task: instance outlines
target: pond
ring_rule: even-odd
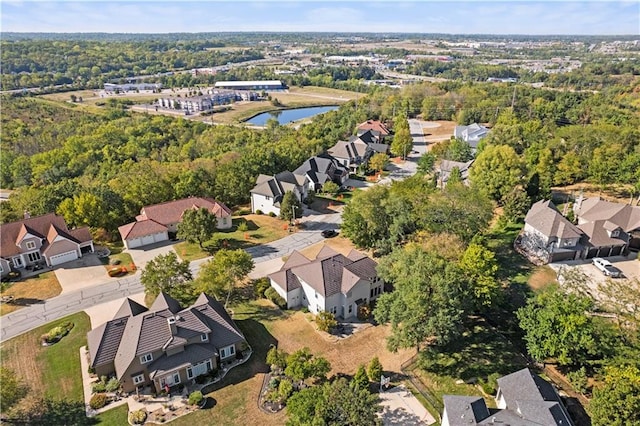
[[[258,126],[264,126],[269,118],[275,118],[282,125],[305,118],[311,117],[319,114],[338,109],[338,106],[321,106],[317,107],[312,107],[292,109],[284,110],[272,111],[259,114],[246,121],[246,123]]]

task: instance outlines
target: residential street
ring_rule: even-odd
[[[26,307],[0,318],[0,342],[21,334],[39,326],[71,314],[78,312],[96,305],[143,292],[143,287],[139,280],[140,272],[134,275],[114,281],[105,277],[105,281],[92,287],[74,291],[66,292],[54,298]],[[341,220],[339,212],[332,214],[307,214],[300,220],[307,223],[305,229],[286,237],[267,244],[251,247],[247,249],[254,259],[254,263],[260,263],[284,256],[294,250],[299,250],[323,240],[320,232],[325,229],[336,229]],[[191,269],[196,276],[202,263],[206,262],[208,258],[192,262]]]
[[[46,300],[42,303],[34,304],[0,318],[0,341],[4,341],[52,321],[86,309],[96,305],[143,292],[143,287],[140,281],[140,271],[134,275],[115,281],[105,278],[104,282],[96,283],[90,287],[80,285],[77,290],[65,291],[57,297]],[[323,214],[307,210],[301,221],[305,223],[304,229],[279,240],[245,249],[252,256],[256,264],[283,257],[294,250],[300,250],[323,240],[321,231],[327,229],[337,229],[341,221],[341,213]],[[407,156],[407,160],[400,164],[393,164],[391,173],[378,183],[390,183],[394,180],[401,180],[416,173],[418,159],[426,150],[426,143],[423,133],[423,121],[411,119],[409,123],[414,142],[413,152]],[[191,267],[192,273],[196,276],[202,263],[206,262],[208,258],[192,262]],[[145,260],[137,259],[134,255],[134,261],[139,268],[144,267]],[[144,250],[138,250],[144,258]],[[172,246],[166,246],[169,251]]]

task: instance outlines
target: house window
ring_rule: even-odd
[[[617,229],[613,231],[612,230],[611,236],[614,237],[618,237],[620,233],[620,231],[621,230]]]
[[[316,299],[318,298],[318,294],[316,291],[315,295]]]
[[[211,371],[213,368],[212,369],[212,364],[211,360],[207,360],[205,364],[206,364],[207,371]]]
[[[4,271],[3,266],[2,268],[2,264],[0,264],[0,273],[3,273]]]
[[[348,307],[348,313],[351,314],[352,312],[352,305],[351,303]]]
[[[14,267],[19,268],[23,266],[23,263],[21,258],[19,257],[14,257],[12,260]]]
[[[26,244],[26,246],[27,250],[31,250],[36,248],[36,246],[35,242],[31,241],[27,241]]]
[[[41,259],[40,253],[38,252],[30,252],[32,253],[28,253],[27,257],[28,257],[29,262],[35,262]]]
[[[337,314],[337,306],[336,308],[335,306],[331,308],[330,312],[335,315]]]
[[[140,374],[132,377],[134,385],[138,385],[144,382],[145,381],[144,376],[144,374]]]
[[[200,340],[204,342],[208,341],[208,336],[205,332],[205,334],[201,334],[200,338],[202,339]]]
[[[188,379],[192,379],[194,377],[193,375],[193,371],[191,367],[187,367],[186,371],[187,373],[187,377]]]
[[[265,200],[268,201],[272,200],[271,199],[271,197],[269,196],[265,196]]]
[[[223,225],[227,225],[227,218],[225,217],[222,218],[222,223]]]
[[[220,358],[222,359],[227,358],[235,354],[235,347],[236,346],[232,345],[221,349],[220,352]]]
[[[147,353],[140,357],[140,362],[143,364],[153,361],[153,358],[152,353]]]

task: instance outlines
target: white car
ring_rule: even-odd
[[[622,271],[611,264],[608,260],[601,258],[594,258],[592,261],[596,268],[600,270],[605,276],[609,276],[614,278],[622,276]]]

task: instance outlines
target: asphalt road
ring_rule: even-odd
[[[426,152],[427,143],[423,132],[422,121],[414,119],[408,120],[411,134],[413,138],[413,145],[412,152],[408,153],[405,161],[398,164],[391,163],[388,167],[390,173],[378,183],[387,184],[397,180],[402,180],[413,175],[417,172],[417,163],[421,155]]]
[[[5,316],[0,317],[0,341],[4,341],[52,321],[75,313],[96,305],[143,292],[144,288],[140,282],[140,271],[136,274],[116,281],[108,280],[93,287],[63,294],[51,299],[25,307]],[[252,255],[255,263],[264,262],[275,258],[284,256],[294,250],[299,250],[323,240],[320,232],[325,229],[336,229],[341,221],[340,213],[332,214],[315,214],[307,215],[300,220],[305,223],[305,229],[273,242],[248,248],[246,251]],[[202,263],[207,262],[208,258],[191,262],[191,269],[195,277],[198,272]]]

